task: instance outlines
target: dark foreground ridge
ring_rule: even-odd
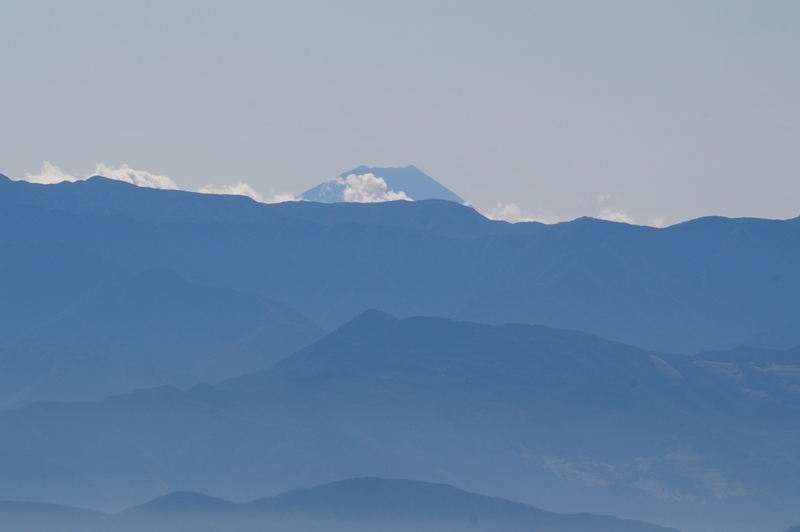
[[[470,493],[442,484],[374,478],[361,478],[341,481],[308,489],[299,489],[268,499],[260,499],[247,503],[236,503],[192,492],[176,492],[118,513],[108,514],[52,504],[0,502],[0,529],[18,532],[126,532],[138,531],[251,532],[268,530],[317,531],[420,531],[425,532],[472,531],[609,532],[667,532],[676,530],[642,522],[588,514],[564,515],[547,512],[522,504]]]

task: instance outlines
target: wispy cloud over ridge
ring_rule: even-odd
[[[668,225],[668,221],[667,217],[663,216],[659,216],[652,219],[648,224],[649,225],[654,227],[661,228],[665,227]]]
[[[109,166],[103,163],[97,163],[94,175],[98,175],[112,179],[125,182],[143,187],[170,190],[178,190],[179,188],[173,180],[165,176],[153,174],[147,171],[132,169],[126,163],[118,167]]]
[[[482,214],[488,218],[494,220],[504,221],[512,223],[533,221],[535,220],[531,217],[523,215],[520,207],[516,203],[510,202],[498,202],[496,206],[490,211]]]
[[[26,173],[22,180],[39,184],[55,184],[63,182],[74,182],[84,180],[97,175],[143,187],[173,190],[178,190],[178,187],[173,180],[165,176],[154,174],[146,171],[133,169],[126,164],[116,167],[107,165],[103,163],[96,163],[95,171],[91,174],[80,177],[65,172],[59,167],[49,162],[45,162],[38,173]]]
[[[100,176],[142,187],[169,190],[181,190],[179,186],[169,177],[152,173],[147,171],[135,169],[124,163],[117,167],[98,162],[93,173],[83,176],[77,176],[66,172],[56,165],[46,161],[38,173],[26,173],[21,180],[38,184],[55,184],[63,182],[75,182],[85,180],[93,176]],[[210,194],[243,195],[262,203],[278,203],[288,201],[298,201],[294,194],[276,194],[267,198],[245,182],[238,182],[233,185],[222,185],[218,186],[210,184],[200,188],[195,192]]]
[[[567,219],[562,219],[552,216],[533,216],[523,212],[521,208],[515,203],[511,202],[498,202],[496,206],[490,211],[480,213],[490,219],[504,221],[512,223],[525,222],[537,222],[551,224],[567,221]],[[594,218],[613,222],[630,224],[632,225],[637,224],[635,217],[622,209],[608,207],[597,213]],[[661,216],[653,218],[645,223],[639,222],[638,225],[644,225],[659,228],[665,227],[668,225],[666,217]],[[597,201],[602,203],[611,198],[611,195],[598,195]]]
[[[56,184],[62,182],[72,182],[77,181],[80,179],[61,170],[61,168],[48,162],[44,162],[41,169],[38,173],[26,173],[25,176],[20,180],[38,184]]]
[[[64,171],[60,167],[49,162],[44,162],[39,172],[26,174],[20,180],[38,184],[52,184],[81,181],[97,175],[142,187],[169,190],[183,190],[170,177],[132,168],[126,164],[115,166],[97,162],[93,173],[83,176],[77,176]],[[324,183],[335,194],[341,193],[339,201],[358,203],[373,203],[402,200],[413,201],[403,190],[390,190],[384,178],[367,173],[365,174],[351,174],[344,177],[335,177]],[[245,182],[239,181],[231,185],[226,184],[220,185],[208,184],[195,190],[200,193],[209,194],[246,196],[258,202],[268,204],[292,201],[304,201],[303,197],[288,193],[274,193],[270,195],[264,195]],[[523,211],[517,203],[500,201],[490,211],[480,213],[490,219],[513,223],[526,222],[537,222],[551,224],[566,221],[553,216],[531,214]],[[625,210],[614,207],[606,207],[599,211],[594,218],[621,223],[636,224],[636,219]],[[668,225],[666,216],[659,216],[638,224],[661,228]],[[598,203],[607,205],[613,197],[611,194],[598,194],[595,199]]]
[[[270,197],[266,197],[257,191],[247,183],[242,182],[238,182],[233,185],[225,185],[217,186],[209,184],[196,190],[196,192],[207,194],[230,195],[240,195],[249,197],[257,202],[269,204],[293,201],[300,201],[294,194],[288,193],[280,193],[274,194]]]
[[[634,224],[635,220],[633,216],[629,215],[626,211],[619,209],[607,208],[598,213],[596,218],[609,221],[630,224]]]
[[[258,192],[249,185],[242,182],[238,182],[234,185],[227,185],[217,186],[209,184],[196,190],[198,191],[196,192],[208,194],[231,195],[240,195],[247,196],[258,202],[265,202],[263,195]]]
[[[498,202],[492,210],[481,213],[486,217],[493,220],[504,221],[511,223],[527,222],[556,223],[562,221],[554,217],[533,216],[523,213],[521,208],[515,202]]]

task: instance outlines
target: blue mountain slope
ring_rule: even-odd
[[[111,522],[107,515],[93,511],[59,505],[30,502],[2,501],[0,505],[0,529],[17,532],[96,532],[113,530]]]
[[[758,334],[734,342],[735,345],[743,345],[773,349],[784,349],[800,345],[800,317],[780,324]]]
[[[18,532],[64,532],[78,530],[85,532],[163,531],[190,530],[194,532],[242,532],[272,530],[316,531],[418,530],[422,532],[468,530],[480,531],[517,530],[601,532],[667,532],[673,530],[642,522],[624,520],[607,516],[554,514],[517,503],[465,492],[445,485],[411,481],[374,478],[358,478],[307,489],[300,489],[271,498],[245,503],[235,503],[191,492],[176,492],[115,514],[105,514],[50,504],[0,502],[0,527]]]
[[[168,371],[155,365],[148,365],[143,362],[137,363],[121,360],[110,353],[101,353],[55,345],[18,347],[0,347],[0,411],[19,407],[39,400],[84,401],[95,400],[115,394],[166,384],[178,386],[188,386],[195,383],[197,379],[181,373]]]
[[[461,488],[520,500],[561,512],[590,511],[654,520],[678,525],[705,520],[725,529],[744,523],[767,530],[800,519],[793,502],[800,473],[793,458],[800,450],[800,418],[795,380],[800,361],[756,353],[692,357],[654,353],[576,332],[522,325],[488,326],[431,318],[398,319],[371,311],[268,370],[211,387],[201,386],[185,391],[162,387],[84,404],[40,403],[0,415],[0,454],[23,454],[64,467],[78,464],[81,481],[117,498],[115,507],[125,506],[169,490],[192,490],[242,500],[347,477],[375,475],[454,483]],[[47,488],[47,500],[74,505],[82,490]],[[18,486],[0,479],[0,498],[13,498]],[[91,460],[81,460],[90,448]]]
[[[306,518],[308,528],[313,528],[315,521],[324,520],[342,530],[358,529],[405,530],[487,530],[598,531],[602,530],[631,531],[665,531],[669,529],[647,523],[623,520],[612,517],[589,515],[563,515],[547,512],[522,504],[466,492],[447,485],[404,480],[373,478],[360,478],[340,481],[308,489],[299,489],[273,498],[254,501],[251,505],[267,515],[288,516],[299,514]]]
[[[322,330],[291,308],[256,294],[194,283],[162,267],[131,273],[132,262],[106,258],[87,249],[85,245],[64,243],[57,236],[60,231],[71,232],[77,219],[43,211],[44,217],[61,227],[41,225],[32,233],[24,228],[27,223],[38,223],[12,210],[5,219],[8,229],[0,239],[0,409],[12,408],[39,399],[88,400],[160,384],[185,385],[204,381],[211,382],[265,368],[322,335]],[[106,252],[117,247],[127,249],[138,237],[125,230],[130,219],[121,218],[94,227],[99,235],[109,243]],[[156,229],[149,225],[145,235]]]
[[[202,194],[183,191],[149,189],[101,177],[93,177],[86,181],[53,185],[42,185],[13,181],[0,175],[0,207],[24,206],[61,210],[80,215],[100,216],[107,215],[126,215],[143,221],[156,223],[173,222],[201,223],[206,222],[245,222],[272,221],[290,218],[305,220],[324,225],[347,224],[376,224],[422,231],[461,238],[473,238],[491,235],[524,234],[534,233],[541,228],[541,224],[535,223],[510,224],[506,222],[489,220],[473,209],[450,201],[436,200],[416,202],[391,202],[378,205],[353,203],[330,205],[301,201],[276,204],[262,204],[243,196]]]
[[[137,271],[166,267],[193,282],[257,294],[287,304],[329,331],[366,308],[379,308],[399,316],[432,315],[490,323],[520,322],[576,329],[634,344],[666,351],[691,352],[725,346],[800,316],[800,226],[794,221],[706,218],[660,230],[589,219],[552,225],[492,223],[466,207],[443,201],[404,202],[370,205],[304,203],[272,206],[253,203],[257,216],[246,221],[229,216],[205,217],[205,212],[229,212],[227,199],[172,191],[146,190],[119,182],[124,214],[72,214],[16,204],[0,209],[0,253],[12,253],[34,242],[52,249],[50,262],[58,264],[59,249],[76,249]],[[159,205],[157,213],[183,212],[180,218],[168,222],[146,217],[147,205]]]
[[[465,204],[464,200],[423,172],[412,165],[407,167],[395,168],[384,168],[360,166],[350,171],[340,174],[339,178],[345,178],[350,175],[360,175],[371,174],[385,180],[388,191],[403,192],[410,198],[414,200],[436,199]],[[301,198],[311,202],[334,203],[344,201],[343,192],[345,185],[337,180],[329,180],[301,194]]]
[[[10,216],[4,220],[3,229],[8,232],[0,239],[4,241],[0,246],[0,343],[7,344],[31,328],[54,319],[63,309],[115,279],[125,271],[120,265],[82,247],[66,243],[56,238],[50,238],[47,231],[40,232],[33,239],[25,226],[28,222],[37,223],[23,217]]]
[[[136,275],[126,276],[95,291],[82,301],[63,310],[57,318],[32,329],[17,339],[16,346],[52,345],[104,354],[121,363],[146,366],[187,376],[195,382],[216,381],[265,368],[321,336],[323,331],[288,307],[254,294],[241,293],[229,289],[195,284],[168,270],[155,268]]]

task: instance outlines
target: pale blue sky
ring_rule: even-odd
[[[485,212],[502,202],[516,202],[523,214],[545,219],[568,219],[583,215],[624,213],[638,223],[675,222],[708,214],[785,218],[800,215],[800,2],[674,1],[539,2],[465,1],[187,2],[31,1],[0,2],[0,172],[15,178],[39,171],[45,160],[76,176],[93,172],[96,163],[124,165],[172,178],[182,189],[245,182],[263,194],[299,192],[357,165],[402,166],[413,163]]]

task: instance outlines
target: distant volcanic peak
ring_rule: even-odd
[[[407,167],[391,168],[384,168],[360,166],[323,183],[303,193],[300,198],[307,200],[326,203],[347,202],[381,202],[386,201],[439,199],[464,204],[464,200],[423,172],[412,165]]]

